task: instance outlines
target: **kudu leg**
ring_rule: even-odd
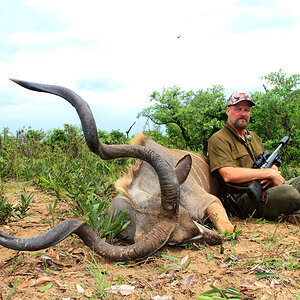
[[[234,227],[231,223],[223,206],[221,202],[217,199],[219,201],[216,201],[209,205],[206,212],[209,218],[221,234],[227,231],[228,233],[232,233],[234,229]]]

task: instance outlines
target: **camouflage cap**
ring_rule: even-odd
[[[227,106],[237,105],[236,104],[242,101],[246,101],[250,102],[250,106],[254,106],[255,104],[251,99],[249,95],[243,92],[235,92],[229,97]]]

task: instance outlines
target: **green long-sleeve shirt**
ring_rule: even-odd
[[[219,177],[217,170],[223,167],[239,167],[252,168],[253,164],[257,159],[259,155],[263,153],[264,149],[260,137],[256,133],[247,131],[245,133],[245,141],[240,137],[231,126],[227,123],[222,129],[217,132],[209,139],[208,146],[208,155],[211,171],[211,172],[216,174],[217,178]],[[226,183],[227,190],[231,193],[240,193],[245,191],[249,183],[238,184],[230,183]]]

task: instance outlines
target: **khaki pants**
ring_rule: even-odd
[[[275,219],[282,215],[287,215],[292,213],[300,209],[300,177],[296,177],[288,181],[284,184],[275,187],[269,188],[266,192],[265,201],[260,203],[257,208],[255,204],[246,193],[238,195],[234,195],[237,203],[238,203],[244,212],[246,216],[252,215],[256,218]]]

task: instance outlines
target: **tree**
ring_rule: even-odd
[[[124,144],[128,142],[128,138],[118,129],[119,130],[113,130],[109,133],[105,130],[98,129],[98,136],[101,142],[108,145],[119,144]]]
[[[46,142],[47,145],[49,145],[53,151],[56,146],[62,149],[66,149],[68,144],[68,137],[65,131],[61,129],[57,129],[55,128],[49,132],[48,136],[45,142]]]
[[[16,135],[16,141],[19,152],[28,157],[35,157],[37,156],[39,151],[40,151],[40,146],[42,141],[46,135],[43,131],[44,130],[33,130],[29,125],[29,128],[22,127],[24,128],[17,130]]]
[[[266,89],[265,93],[257,92],[251,95],[256,104],[251,115],[252,121],[249,128],[257,133],[265,142],[265,146],[270,149],[276,147],[276,146],[284,135],[290,134],[291,139],[288,145],[288,151],[287,151],[289,160],[297,160],[299,163],[300,136],[300,114],[299,110],[300,104],[300,91],[298,88],[300,81],[300,75],[298,74],[288,76],[280,70],[279,72],[275,72],[263,77],[270,89]]]
[[[82,129],[79,128],[73,125],[68,124],[64,124],[64,131],[65,131],[68,143],[67,149],[69,157],[76,157],[81,155],[82,153],[82,147],[84,143],[83,141],[84,141]]]
[[[180,87],[175,86],[172,88],[164,89],[162,93],[155,91],[149,96],[151,97],[150,101],[155,102],[155,104],[145,109],[140,113],[139,112],[138,117],[143,116],[148,118],[155,124],[160,126],[165,125],[168,134],[171,138],[180,135],[180,139],[184,144],[189,145],[191,138],[188,133],[186,127],[186,122],[189,118],[189,113],[186,108],[186,103],[189,98],[193,96],[193,92],[187,92],[181,91]]]
[[[151,99],[155,104],[145,109],[137,115],[149,118],[155,124],[159,126],[166,126],[166,132],[171,140],[173,145],[178,148],[202,149],[204,144],[206,143],[210,135],[222,127],[226,119],[225,106],[225,98],[222,86],[214,86],[206,90],[200,90],[196,92],[190,91],[186,92],[175,86],[172,88],[164,89],[162,93],[155,91],[150,95]]]
[[[191,145],[190,145],[192,149],[202,149],[206,144],[211,135],[220,129],[224,126],[227,120],[226,107],[226,103],[223,86],[216,85],[206,90],[200,90],[195,93],[193,98],[188,104],[188,108],[190,111],[191,118],[191,122],[187,123],[188,127],[188,131],[193,138]]]

